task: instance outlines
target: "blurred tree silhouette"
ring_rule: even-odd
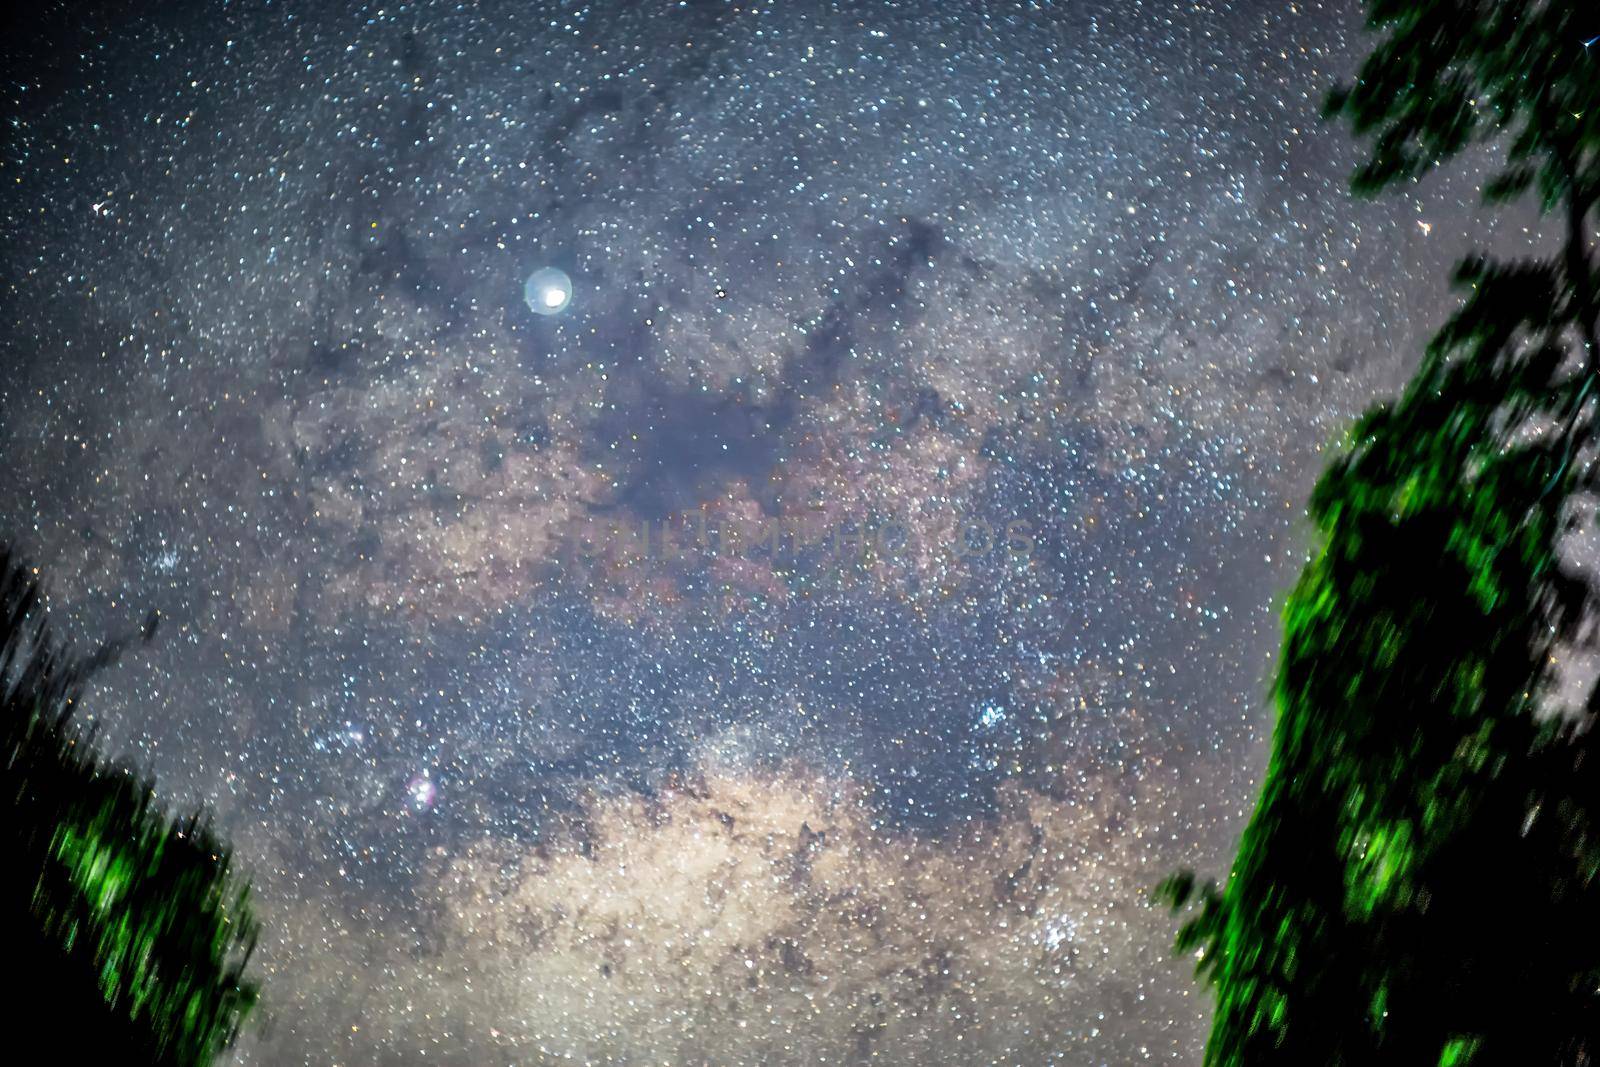
[[[229,853],[199,816],[175,821],[156,805],[150,782],[104,762],[94,751],[92,735],[72,720],[86,682],[123,652],[123,643],[108,644],[87,657],[76,657],[54,636],[40,609],[38,583],[8,550],[0,546],[0,775],[10,812],[0,825],[7,865],[0,877],[0,934],[15,988],[5,996],[12,1040],[48,1050],[51,1062],[109,1062],[170,1065],[208,1065],[232,1041],[257,995],[242,973],[257,932],[245,889],[229,875]],[[154,616],[145,624],[146,639],[154,632]]]
[[[1207,1064],[1590,1064],[1600,1053],[1600,770],[1587,721],[1600,707],[1592,695],[1585,716],[1551,715],[1554,654],[1594,643],[1593,598],[1571,567],[1569,533],[1595,515],[1593,474],[1600,374],[1592,224],[1600,188],[1600,52],[1585,47],[1600,13],[1592,3],[1513,0],[1367,0],[1371,26],[1383,36],[1353,85],[1335,90],[1326,108],[1373,145],[1353,184],[1363,194],[1407,184],[1466,149],[1498,153],[1499,171],[1484,193],[1491,203],[1531,194],[1554,224],[1549,258],[1518,262],[1471,259],[1457,273],[1466,295],[1400,399],[1366,414],[1310,502],[1320,547],[1290,597],[1274,694],[1278,715],[1266,782],[1224,889],[1178,874],[1160,892],[1173,907],[1196,906],[1178,938],[1217,995]]]

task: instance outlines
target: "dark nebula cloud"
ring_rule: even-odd
[[[158,607],[164,636],[94,697],[109,744],[155,770],[172,796],[214,804],[254,873],[268,919],[266,1024],[239,1053],[249,1063],[1062,1063],[1198,1062],[1205,1007],[1142,893],[1177,862],[1222,866],[1259,776],[1274,600],[1304,555],[1299,506],[1324,452],[1358,408],[1397,384],[1441,310],[1446,266],[1473,241],[1516,242],[1478,222],[1471,174],[1367,204],[1343,192],[1354,150],[1316,118],[1322,92],[1361,49],[1349,4],[960,4],[179,4],[51,8],[7,38],[1,191],[0,524],[47,572],[58,610],[87,635],[128,628]],[[529,312],[522,284],[545,265],[572,277],[572,303],[556,316]],[[733,541],[781,523],[810,524],[792,553]],[[649,552],[633,539],[642,525],[723,535]],[[1018,525],[1028,551],[970,551],[964,536]],[[892,547],[861,552],[862,531],[888,528]]]

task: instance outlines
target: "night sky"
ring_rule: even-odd
[[[1221,874],[1262,774],[1277,606],[1307,551],[1302,502],[1348,418],[1399,383],[1444,311],[1448,264],[1472,243],[1511,244],[1480,220],[1472,167],[1373,203],[1345,192],[1356,146],[1316,117],[1324,92],[1365,50],[1354,3],[1083,0],[1065,3],[491,3],[197,3],[55,9],[5,34],[0,169],[0,530],[39,564],[60,620],[85,640],[130,631],[151,607],[165,616],[157,642],[107,675],[90,702],[108,748],[153,771],[174,803],[211,805],[254,882],[268,928],[257,957],[265,1008],[238,1055],[247,1064],[1197,1064],[1207,1007],[1147,890],[1177,864]]]

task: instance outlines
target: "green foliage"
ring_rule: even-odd
[[[1165,882],[1158,896],[1174,908],[1195,907],[1177,940],[1217,995],[1207,1064],[1581,1064],[1600,1054],[1600,780],[1588,733],[1548,712],[1553,655],[1582,641],[1593,611],[1588,588],[1564,566],[1563,540],[1586,508],[1595,433],[1596,309],[1590,226],[1600,182],[1600,57],[1582,48],[1581,5],[1500,0],[1369,0],[1370,23],[1385,36],[1352,85],[1332,94],[1328,111],[1371,140],[1374,151],[1353,182],[1364,193],[1412,180],[1474,144],[1498,147],[1504,167],[1485,191],[1491,201],[1531,193],[1559,219],[1560,249],[1548,260],[1514,263],[1470,259],[1456,276],[1465,296],[1401,398],[1367,413],[1316,487],[1310,509],[1320,545],[1289,599],[1274,698],[1278,713],[1267,777],[1226,886],[1199,886],[1187,872]]]
[[[0,777],[10,810],[0,828],[8,861],[0,885],[0,920],[14,975],[24,982],[4,1000],[16,1034],[31,1034],[55,1048],[60,1062],[120,1062],[182,1066],[209,1064],[231,1043],[257,995],[243,971],[257,932],[246,889],[229,875],[229,852],[199,817],[173,821],[156,803],[150,782],[106,763],[95,754],[92,734],[77,729],[72,719],[86,681],[120,654],[122,645],[105,646],[89,657],[74,658],[56,641],[39,610],[39,592],[31,576],[7,551],[0,549],[0,741],[5,758]]]

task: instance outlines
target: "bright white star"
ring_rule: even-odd
[[[532,273],[526,280],[524,288],[525,301],[530,309],[539,315],[554,315],[565,309],[572,299],[572,280],[562,271],[553,267],[546,267]]]

